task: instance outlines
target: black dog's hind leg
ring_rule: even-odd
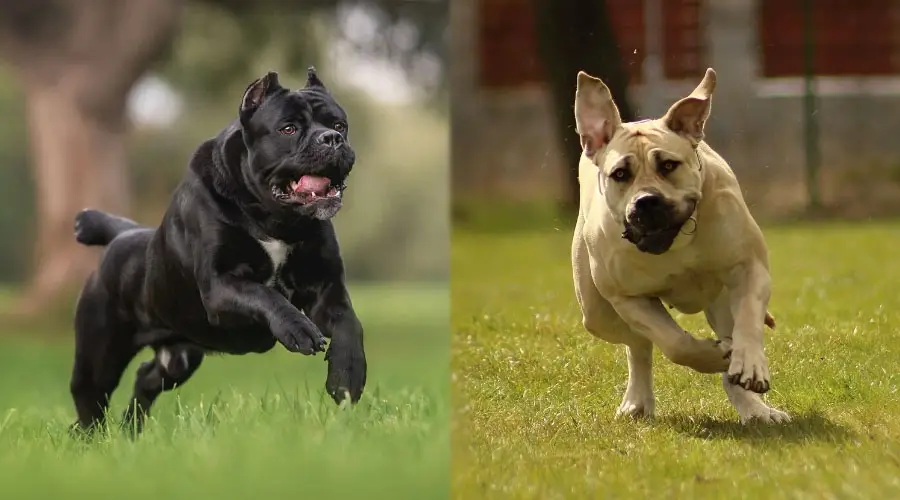
[[[199,367],[204,357],[203,351],[195,346],[187,344],[172,344],[158,347],[155,356],[152,360],[144,363],[138,368],[132,398],[123,416],[122,423],[126,428],[136,434],[143,430],[144,421],[157,397],[163,392],[171,390],[186,383]]]
[[[98,277],[94,274],[88,278],[77,305],[75,316],[75,358],[70,387],[78,418],[72,428],[90,432],[103,423],[111,395],[118,385],[122,374],[138,351],[132,340],[132,334],[127,327],[117,324],[108,303],[108,295],[99,283]]]

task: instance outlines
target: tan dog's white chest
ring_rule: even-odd
[[[599,289],[611,287],[619,294],[630,296],[655,296],[684,313],[692,314],[700,312],[720,294],[724,285],[720,274],[702,265],[704,259],[691,245],[671,254],[652,256],[637,254],[632,248],[622,248],[608,257],[602,265],[604,271],[594,273],[596,283]]]
[[[686,314],[695,314],[704,310],[721,294],[724,287],[724,283],[717,274],[698,272],[687,272],[680,275],[671,277],[671,285],[659,295],[660,300]]]

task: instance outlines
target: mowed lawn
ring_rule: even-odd
[[[768,402],[794,416],[793,423],[780,427],[743,426],[726,398],[718,376],[702,375],[667,362],[655,349],[654,369],[658,416],[651,422],[613,419],[628,377],[624,348],[596,340],[583,329],[572,283],[569,257],[572,227],[564,222],[537,229],[490,233],[457,229],[453,236],[451,300],[453,333],[453,497],[462,498],[900,498],[900,223],[822,224],[764,228],[770,251],[775,290],[770,306],[778,327],[768,331],[766,348],[773,377]],[[713,336],[701,315],[675,317],[683,326],[698,335]]]
[[[355,286],[350,292],[365,328],[369,370],[367,388],[358,406],[340,409],[324,393],[326,366],[322,355],[307,358],[278,348],[264,355],[207,358],[199,371],[184,387],[160,397],[144,435],[134,442],[116,430],[89,444],[69,438],[66,428],[75,418],[67,387],[72,361],[71,334],[65,333],[57,344],[12,338],[0,343],[0,497],[9,499],[82,498],[109,499],[165,499],[392,498],[447,498],[449,485],[449,309],[447,287]],[[114,398],[114,413],[117,418],[129,397],[137,360],[127,373]]]

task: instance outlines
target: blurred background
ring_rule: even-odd
[[[285,457],[316,465],[316,478],[301,477],[305,488],[341,484],[370,493],[374,483],[345,481],[357,471],[383,486],[395,480],[426,498],[446,490],[448,357],[449,123],[447,72],[447,1],[437,0],[0,0],[0,197],[0,450],[0,483],[14,486],[17,498],[92,492],[100,498],[181,497],[217,491],[233,499],[260,493],[259,475],[265,470],[267,491],[282,495],[294,491],[301,466]],[[234,120],[245,86],[269,70],[276,70],[284,87],[302,88],[310,64],[348,112],[357,159],[343,207],[335,221],[354,304],[365,328],[370,377],[359,410],[342,417],[324,395],[325,365],[321,359],[292,355],[279,348],[263,356],[209,357],[189,385],[159,399],[153,414],[161,421],[148,430],[147,448],[111,445],[89,453],[74,445],[65,432],[75,415],[68,389],[73,347],[72,318],[75,297],[87,274],[96,267],[100,251],[75,244],[72,219],[81,208],[94,206],[156,227],[195,147]],[[130,393],[135,368],[151,354],[145,352],[127,371],[113,398],[112,411],[118,416]],[[172,464],[193,469],[179,480],[137,489],[128,484],[169,474]],[[395,446],[390,464],[369,459]],[[299,431],[289,435],[277,434],[286,426]],[[196,459],[201,447],[210,455]]]
[[[576,162],[580,152],[572,109],[578,69],[602,78],[610,87],[625,121],[659,117],[676,100],[697,86],[707,66],[719,73],[706,139],[735,169],[754,215],[768,221],[805,217],[856,218],[896,214],[900,208],[900,142],[895,139],[900,122],[900,2],[894,0],[470,0],[455,0],[452,7],[452,108],[454,213],[458,222],[484,215],[483,202],[499,202],[520,207],[548,206],[571,213],[577,194]]]
[[[0,286],[20,299],[13,304],[20,310],[41,311],[61,297],[66,303],[96,262],[97,252],[77,246],[72,236],[72,217],[84,206],[125,214],[145,224],[157,224],[194,148],[233,120],[245,85],[270,69],[278,70],[285,86],[303,87],[306,67],[313,65],[349,113],[358,157],[344,209],[336,220],[350,278],[355,281],[445,281],[447,271],[446,168],[448,153],[447,100],[445,52],[446,11],[440,1],[382,1],[102,0],[48,0],[28,2],[0,1],[0,110],[4,117],[0,141]]]

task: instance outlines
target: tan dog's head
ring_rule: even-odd
[[[609,90],[602,81],[583,72],[578,73],[575,106],[576,123],[584,154],[599,167],[598,186],[612,214],[624,224],[623,236],[643,252],[662,254],[670,248],[682,227],[693,214],[701,198],[702,176],[697,149],[704,136],[704,125],[710,113],[711,98],[716,82],[716,73],[710,68],[697,88],[688,96],[673,104],[666,114],[660,119],[623,123]]]

